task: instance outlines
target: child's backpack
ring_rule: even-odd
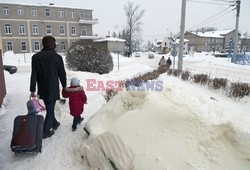
[[[38,114],[36,113],[44,111],[46,110],[45,107],[40,104],[38,99],[34,98],[30,98],[32,99],[28,100],[27,104],[28,114]]]

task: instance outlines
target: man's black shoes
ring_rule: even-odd
[[[54,135],[56,133],[52,130],[48,133],[50,134],[45,134],[43,135],[43,139],[48,138]]]
[[[57,124],[54,128],[53,126],[53,130],[57,130],[60,125],[60,122],[57,122]]]

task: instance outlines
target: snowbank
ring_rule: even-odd
[[[164,77],[167,75],[163,75],[159,78],[164,80],[165,87],[162,92],[121,92],[103,107],[89,120],[85,126],[91,134],[81,147],[81,153],[91,166],[95,168],[108,169],[111,167],[115,167],[119,169],[128,169],[132,167],[136,169],[236,169],[247,170],[250,166],[250,138],[249,111],[245,113],[250,107],[241,103],[236,103],[227,99],[216,92],[211,92],[203,87],[197,87],[172,77]],[[236,111],[235,105],[238,109],[241,104],[243,109]],[[239,126],[238,122],[241,119],[245,119]],[[230,107],[227,102],[232,103]],[[192,93],[196,89],[196,93]]]

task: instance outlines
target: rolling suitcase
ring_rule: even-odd
[[[11,150],[16,153],[29,152],[41,152],[42,146],[43,133],[43,129],[44,119],[42,115],[33,114],[29,114],[27,115],[17,116],[14,121],[14,128],[12,136],[11,145]]]

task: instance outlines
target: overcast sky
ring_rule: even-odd
[[[175,33],[179,32],[180,28],[181,6],[181,0],[130,0],[136,4],[140,5],[140,9],[145,9],[145,14],[142,20],[144,22],[142,36],[145,41],[151,40],[151,41],[163,39],[164,36],[169,36],[171,32]],[[117,33],[125,27],[126,21],[124,6],[127,2],[127,0],[40,0],[39,2],[43,4],[48,4],[52,2],[56,5],[70,6],[82,8],[89,8],[93,9],[93,17],[99,19],[99,23],[93,26],[93,30],[94,34],[98,34],[100,36],[106,36],[108,31]],[[227,29],[235,29],[235,20],[236,10],[232,11],[233,7],[230,8],[223,12],[224,9],[229,7],[229,3],[221,2],[223,0],[187,0],[186,17],[186,30],[195,30],[196,28],[207,27],[216,27],[220,30]],[[248,32],[250,35],[250,24],[249,20],[250,16],[250,0],[241,0],[241,9],[239,30],[243,33]],[[0,2],[11,2],[34,3],[34,0],[0,0]],[[215,4],[201,3],[199,2],[206,2],[213,3]],[[212,19],[203,23],[202,22],[210,18]],[[219,13],[219,16],[213,17],[214,16]]]

